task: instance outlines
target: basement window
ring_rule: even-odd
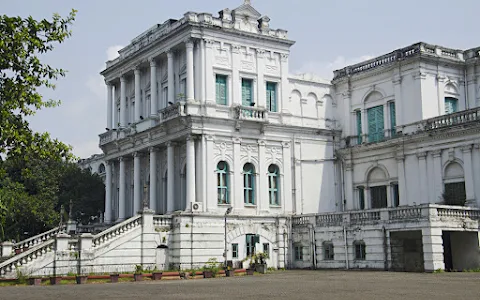
[[[326,242],[323,244],[324,260],[334,260],[334,247],[333,243],[329,242]]]
[[[366,258],[366,246],[364,242],[360,241],[356,241],[355,243],[354,241],[355,253],[355,260],[365,260]]]

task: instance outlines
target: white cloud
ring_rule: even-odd
[[[310,61],[302,65],[299,69],[294,72],[297,73],[311,73],[319,75],[319,76],[329,80],[333,78],[333,70],[341,69],[347,66],[354,64],[376,57],[372,55],[364,55],[362,56],[348,59],[343,56],[337,56],[334,60],[329,62],[323,61]]]

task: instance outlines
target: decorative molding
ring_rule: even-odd
[[[417,72],[412,75],[415,80],[422,80],[426,79],[427,74],[426,73],[422,71],[419,71]]]
[[[398,75],[397,75],[393,77],[392,82],[394,85],[398,85],[402,83],[402,76]]]
[[[266,146],[266,141],[262,139],[261,140],[257,140],[259,141],[257,142],[259,146],[264,147]]]
[[[212,135],[206,135],[205,138],[207,141],[214,141],[214,136]]]
[[[288,60],[289,56],[290,55],[286,53],[282,53],[280,54],[281,56],[281,60],[282,62],[286,62]]]
[[[433,157],[435,158],[437,157],[441,157],[442,151],[442,149],[438,149],[436,150],[435,150],[431,152]]]
[[[234,53],[238,53],[236,54],[240,53],[241,47],[241,45],[236,44],[232,44],[231,47],[231,52]]]
[[[471,152],[472,149],[472,145],[470,143],[469,145],[465,145],[461,147],[462,152],[465,153]]]
[[[282,143],[282,147],[285,149],[290,148],[291,146],[291,142],[289,141],[283,141]]]
[[[421,152],[417,152],[417,155],[416,153],[418,159],[420,160],[421,159],[426,159],[427,152],[425,151],[419,151]]]
[[[236,144],[241,144],[242,140],[241,138],[237,137],[233,137],[232,140],[233,143]]]

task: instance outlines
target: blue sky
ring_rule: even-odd
[[[271,18],[270,27],[289,30],[289,38],[298,42],[291,48],[290,73],[313,72],[329,80],[332,76],[332,70],[421,41],[453,48],[464,49],[480,46],[480,42],[475,39],[478,34],[478,13],[480,9],[480,0],[405,0],[399,1],[377,0],[332,0],[328,1],[314,0],[252,0],[252,5],[261,13]],[[78,10],[77,19],[73,27],[73,36],[43,59],[46,63],[69,70],[67,77],[58,81],[56,91],[42,90],[44,97],[62,100],[62,106],[39,112],[30,122],[36,131],[48,131],[55,137],[73,146],[75,154],[84,158],[101,151],[98,147],[98,134],[104,132],[106,120],[106,92],[103,80],[99,72],[105,65],[105,61],[115,55],[119,47],[127,45],[129,41],[147,29],[170,18],[179,19],[186,11],[209,12],[215,15],[223,8],[235,8],[242,4],[244,0],[179,0],[175,1],[159,0],[139,0],[135,1],[93,0],[74,1],[56,0],[0,0],[0,13],[9,15],[32,16],[36,18],[50,18],[55,11],[64,16],[73,8]]]

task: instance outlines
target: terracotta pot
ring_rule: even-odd
[[[113,283],[117,283],[119,279],[119,274],[111,274],[110,277],[110,282]]]
[[[76,276],[76,283],[79,284],[86,284],[87,282],[88,276],[84,275],[79,275],[81,276]]]
[[[50,284],[52,285],[56,285],[60,284],[61,280],[61,277],[55,276],[57,277],[50,277]]]
[[[203,271],[203,274],[204,278],[212,278],[213,276],[213,272],[211,271]]]
[[[234,275],[234,270],[226,270],[225,273],[226,277],[233,277]]]
[[[161,280],[162,276],[162,272],[156,272],[152,273],[152,280]]]
[[[30,285],[41,285],[42,281],[42,279],[40,278],[29,278],[28,283]]]
[[[134,274],[134,281],[143,281],[143,274]]]
[[[254,275],[254,269],[246,269],[246,275]]]

